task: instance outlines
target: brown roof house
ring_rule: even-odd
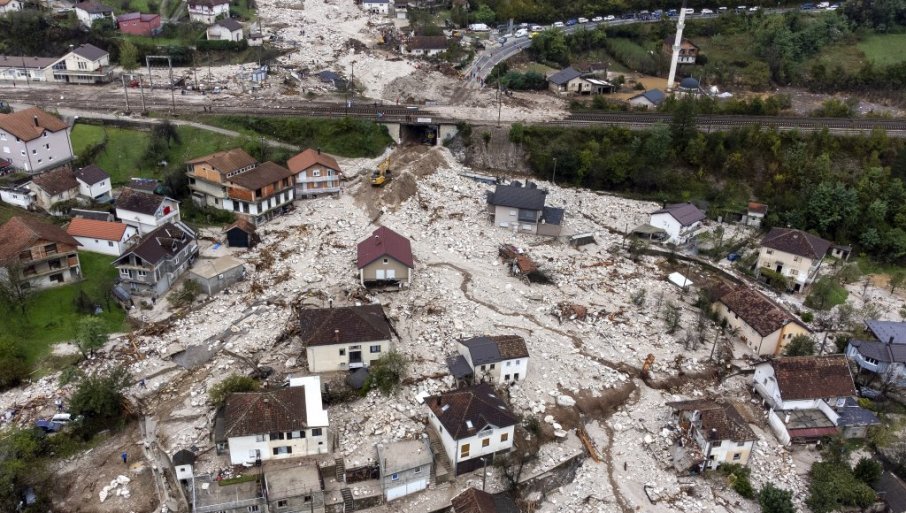
[[[300,326],[300,337],[305,347],[310,372],[328,372],[366,367],[391,350],[392,328],[380,304],[357,306],[314,309],[310,308],[297,310]]]
[[[711,400],[700,399],[683,401],[668,402],[667,406],[673,409],[677,436],[672,452],[675,467],[681,471],[693,470],[700,472],[707,469],[714,469],[722,463],[734,463],[746,466],[757,437],[735,405],[731,403],[719,403]]]
[[[358,244],[357,249],[357,265],[360,277],[360,282],[363,286],[370,285],[410,285],[414,263],[410,241],[401,235],[383,226],[376,229],[369,237]]]
[[[66,166],[34,177],[28,187],[35,193],[35,201],[36,205],[51,213],[58,215],[64,215],[65,211],[53,209],[55,204],[74,200],[79,196],[80,185],[71,169]]]
[[[181,223],[172,223],[168,222],[142,237],[140,241],[112,263],[118,269],[120,284],[126,289],[133,293],[155,297],[159,297],[167,292],[173,284],[191,265],[199,252],[194,232]]]
[[[761,241],[757,265],[758,270],[766,269],[779,274],[790,281],[790,288],[795,292],[801,292],[815,280],[820,266],[832,243],[802,230],[774,227]]]
[[[34,174],[55,168],[72,160],[73,155],[69,132],[69,126],[59,118],[34,107],[9,114],[0,114],[0,154],[13,168],[21,170],[29,174]]]
[[[234,247],[254,248],[260,241],[260,237],[257,233],[255,226],[245,218],[238,218],[233,224],[226,228],[224,232],[227,239],[227,246]]]
[[[177,223],[181,221],[179,202],[172,198],[140,191],[129,188],[123,188],[120,194],[115,201],[115,207],[116,216],[121,222],[134,227],[139,231],[139,235],[145,235],[169,223]]]
[[[529,356],[525,341],[522,337],[515,335],[501,335],[499,336],[480,336],[458,341],[457,347],[459,354],[449,360],[447,365],[456,379],[464,379],[471,376],[473,380],[488,381],[494,384],[511,384],[526,379]]]
[[[810,335],[812,332],[803,322],[756,290],[746,286],[740,286],[736,288],[725,288],[711,307],[719,317],[723,318],[750,350],[757,355],[779,355],[789,342],[798,335]]]
[[[341,181],[344,177],[341,168],[334,158],[318,149],[309,148],[291,158],[287,162],[287,168],[296,175],[296,198],[314,197],[324,194],[338,194],[341,190]]]
[[[42,222],[30,217],[13,217],[0,227],[0,275],[15,271],[31,288],[43,288],[61,285],[81,280],[81,269],[77,250],[79,243],[62,229],[54,225]]]
[[[253,169],[259,164],[256,160],[241,148],[235,148],[192,159],[186,162],[186,172],[193,201],[200,206],[207,206],[217,208],[223,208],[223,204],[228,198],[225,185],[228,178]]]
[[[426,398],[425,402],[429,410],[428,416],[429,424],[439,436],[445,452],[457,475],[480,468],[486,459],[491,463],[496,454],[508,452],[513,446],[514,431],[517,419],[503,400],[499,398],[491,385],[483,383],[473,387],[457,390]]]
[[[119,256],[127,248],[138,240],[137,228],[121,223],[75,217],[69,224],[66,231],[81,244],[82,250],[115,256]]]
[[[695,64],[698,54],[699,48],[689,40],[685,38],[682,38],[679,51],[678,64]],[[675,42],[675,36],[669,36],[664,39],[662,45],[662,51],[668,58],[672,58],[673,50],[673,46]]]
[[[444,52],[452,44],[458,44],[458,39],[448,39],[442,36],[416,36],[410,37],[406,43],[401,45],[400,52],[407,55],[434,56]]]
[[[477,488],[470,487],[459,494],[452,499],[452,513],[522,513],[516,505],[514,500],[504,492],[493,495]]]
[[[232,465],[251,464],[262,461],[294,458],[329,452],[328,433],[328,412],[323,408],[320,376],[308,376],[300,378],[290,378],[289,387],[259,392],[234,393],[229,396],[224,407],[218,411],[215,421],[214,437],[219,451],[228,450]]]
[[[828,355],[779,358],[756,365],[753,381],[755,390],[769,409],[769,424],[777,437],[784,444],[813,441],[840,433],[858,417],[867,419],[859,421],[871,423],[873,415],[854,404],[852,400],[856,393],[854,383],[846,357],[842,355]]]

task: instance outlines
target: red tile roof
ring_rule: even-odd
[[[498,513],[493,496],[486,492],[473,488],[469,488],[452,499],[453,513]]]
[[[74,237],[85,237],[103,240],[116,241],[121,241],[128,226],[122,223],[103,221],[81,218],[75,218],[70,223],[66,230],[68,234]]]
[[[309,148],[291,158],[287,162],[287,167],[295,174],[307,169],[316,164],[329,168],[341,173],[340,167],[334,158],[318,150]]]
[[[237,437],[276,432],[298,431],[307,428],[307,418],[304,385],[263,392],[235,393],[228,397],[224,411],[225,429],[225,437]]]
[[[727,309],[735,314],[759,334],[763,337],[775,332],[787,324],[793,322],[805,327],[800,321],[787,311],[773,302],[765,296],[750,287],[741,286],[719,297],[719,302],[723,303]]]
[[[76,247],[81,245],[76,240],[60,228],[52,224],[42,222],[29,217],[14,217],[0,227],[0,263],[4,264],[13,262],[20,252],[32,247],[36,243],[40,241],[56,242]]]
[[[35,107],[27,109],[10,114],[0,114],[0,128],[27,142],[40,137],[44,131],[55,132],[67,129],[68,125],[60,119]]]
[[[414,268],[414,264],[410,241],[401,235],[383,226],[377,229],[366,239],[358,244],[357,251],[357,265],[360,269],[386,255],[391,257],[410,268]]]
[[[49,195],[54,196],[58,195],[66,191],[80,188],[79,184],[72,170],[68,167],[64,167],[50,172],[35,176],[32,180],[33,183]]]
[[[821,398],[854,396],[856,393],[852,376],[845,355],[831,355],[829,356],[810,356],[778,358],[771,362],[783,401]]]

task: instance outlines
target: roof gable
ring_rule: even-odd
[[[51,132],[57,132],[68,128],[67,124],[57,117],[35,107],[30,108],[9,114],[0,114],[0,128],[20,139],[27,142],[42,136],[45,130]]]
[[[677,204],[671,204],[652,213],[652,215],[661,214],[669,214],[683,226],[690,226],[695,223],[706,219],[706,214],[691,203],[681,203]]]
[[[298,314],[300,326],[300,337],[305,346],[315,346],[387,340],[391,339],[391,328],[381,305],[377,304],[370,305],[328,308],[308,308],[299,310]]]
[[[845,356],[840,355],[791,357],[777,358],[770,363],[773,369],[781,396],[784,401],[853,396],[856,392],[853,379]]]
[[[76,247],[81,246],[73,237],[57,226],[39,221],[33,218],[15,216],[0,227],[0,263],[8,263],[14,261],[20,252],[30,248],[39,241],[55,242]]]
[[[247,436],[275,432],[285,432],[302,430],[308,427],[304,386],[292,386],[286,388],[261,392],[233,393],[228,398],[224,409],[225,433],[226,438]]]
[[[309,148],[287,160],[287,167],[295,174],[307,169],[317,164],[328,168],[340,173],[341,171],[340,167],[335,159],[329,155],[318,150]],[[336,78],[339,79],[338,75]]]
[[[770,335],[790,322],[794,322],[807,329],[800,321],[787,311],[773,302],[765,296],[751,288],[745,286],[741,286],[719,297],[719,301],[762,336]]]
[[[386,255],[391,257],[410,268],[414,268],[414,264],[410,240],[388,228],[382,226],[373,231],[371,236],[359,243],[357,247],[357,265],[360,269]]]
[[[532,182],[527,182],[524,187],[518,182],[507,185],[496,185],[494,192],[488,196],[488,202],[493,205],[530,210],[543,210],[547,193],[547,191],[540,189]]]
[[[487,427],[503,428],[515,425],[516,417],[511,413],[506,404],[496,394],[491,386],[485,383],[473,387],[454,391],[427,398],[426,403],[432,412],[453,438],[457,440],[470,437],[475,435]]]
[[[774,227],[762,240],[760,246],[812,259],[819,259],[825,256],[828,250],[831,246],[831,242],[801,230]]]

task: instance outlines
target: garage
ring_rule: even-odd
[[[426,476],[425,478],[408,482],[395,487],[387,487],[386,494],[387,501],[391,501],[409,494],[415,493],[426,489],[428,485],[428,479]]]

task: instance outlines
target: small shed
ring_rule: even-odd
[[[194,474],[193,467],[196,458],[195,454],[191,451],[184,449],[175,453],[172,458],[172,462],[174,466],[177,480],[191,480]]]
[[[225,231],[228,247],[235,247],[252,248],[260,242],[260,238],[257,233],[254,224],[243,218],[239,218],[235,223],[228,227]]]
[[[239,260],[231,256],[228,255],[213,259],[200,258],[189,272],[189,278],[199,284],[203,292],[210,296],[217,293],[242,279],[245,271],[243,263]]]

